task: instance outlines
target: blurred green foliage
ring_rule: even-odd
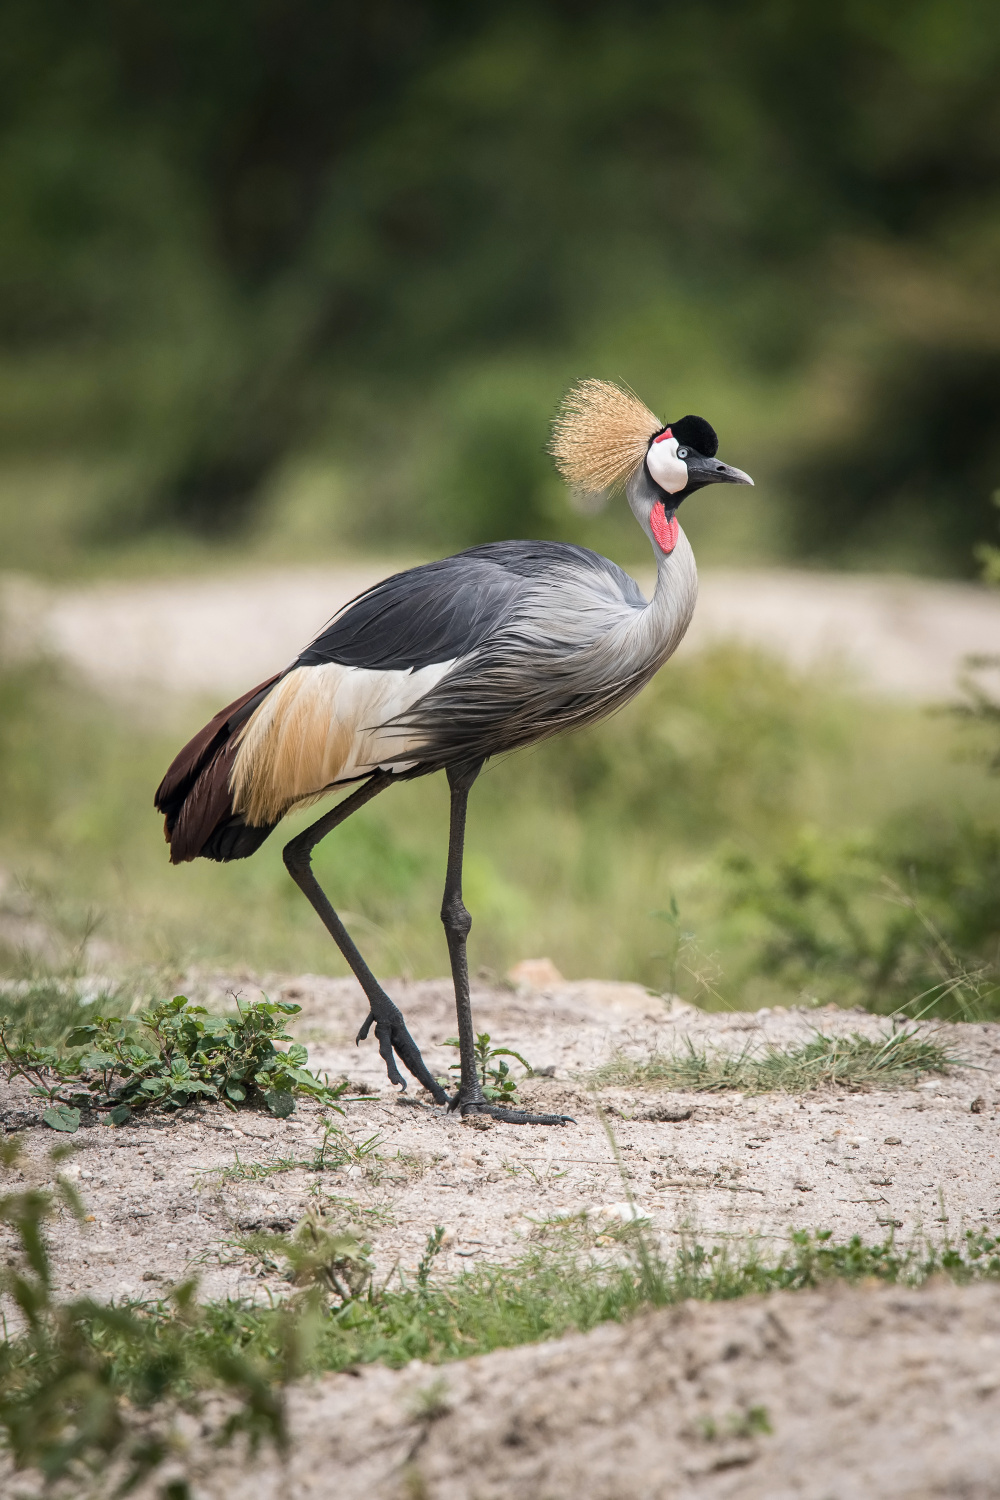
[[[791,990],[819,1000],[858,1004],[877,1011],[897,1010],[969,1020],[1000,1013],[1000,830],[967,817],[955,821],[912,811],[906,816],[891,818],[867,838],[819,837],[808,830],[772,860],[758,861],[741,852],[726,860],[736,903],[763,918],[763,931],[745,959],[753,970],[778,978]]]
[[[9,1311],[17,1332],[0,1344],[0,1433],[16,1467],[40,1470],[46,1493],[57,1480],[69,1480],[76,1495],[127,1494],[171,1452],[170,1422],[149,1421],[143,1430],[129,1423],[127,1412],[133,1401],[147,1409],[165,1397],[186,1395],[195,1383],[216,1385],[236,1397],[232,1414],[216,1434],[220,1443],[245,1433],[252,1454],[265,1437],[283,1451],[287,1443],[281,1385],[295,1370],[294,1336],[284,1338],[285,1359],[272,1344],[273,1363],[265,1370],[258,1359],[245,1358],[239,1342],[203,1336],[204,1313],[194,1300],[195,1282],[175,1287],[156,1320],[84,1297],[67,1303],[59,1300],[45,1230],[59,1200],[82,1221],[86,1211],[70,1180],[57,1174],[54,1191],[32,1187],[4,1192],[0,1199],[0,1222],[14,1240],[0,1276],[0,1307],[6,1335]],[[0,1173],[23,1178],[22,1137],[7,1137],[0,1147]],[[104,1490],[97,1481],[116,1460],[123,1466]],[[272,1338],[293,1332],[279,1314],[270,1331]],[[54,1168],[71,1153],[65,1146],[48,1154]],[[159,1492],[166,1497],[189,1494],[186,1484],[179,1488],[167,1485]],[[130,1373],[126,1400],[121,1380],[123,1365]]]
[[[703,409],[722,431],[724,452],[766,482],[755,502],[760,525],[719,521],[707,500],[687,518],[695,537],[730,558],[779,549],[857,564],[967,571],[1000,477],[1000,314],[995,275],[1000,219],[1000,12],[990,0],[835,0],[821,8],[780,0],[541,0],[462,8],[451,0],[280,0],[121,3],[117,0],[5,0],[0,12],[0,427],[5,453],[0,545],[7,560],[47,569],[72,566],[79,550],[180,533],[227,539],[254,528],[271,548],[388,544],[432,549],[509,534],[573,534],[601,545],[638,546],[625,517],[574,517],[543,455],[547,421],[565,383],[584,372],[626,378],[665,416]]]
[[[828,681],[810,680],[750,651],[727,647],[673,662],[630,707],[601,725],[489,765],[471,799],[465,893],[473,920],[471,964],[500,974],[519,959],[547,954],[567,976],[630,979],[715,1007],[832,999],[884,1009],[910,999],[951,973],[984,973],[1000,961],[1000,778],[990,774],[994,724],[857,699]],[[157,729],[37,667],[7,674],[0,687],[0,777],[23,792],[0,803],[0,965],[36,1024],[45,994],[58,994],[67,1025],[78,1020],[72,985],[107,992],[92,970],[114,976],[113,1012],[177,986],[192,963],[242,972],[345,972],[338,953],[283,869],[280,846],[314,814],[297,814],[249,861],[170,867],[149,805],[151,791],[180,738],[204,721],[204,709],[191,704],[184,722]],[[446,946],[438,920],[447,840],[447,787],[442,776],[397,786],[352,818],[316,851],[317,872],[377,973],[428,976],[446,972]]]

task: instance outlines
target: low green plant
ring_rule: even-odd
[[[382,1142],[382,1137],[377,1133],[357,1142],[335,1121],[326,1118],[323,1125],[323,1136],[310,1161],[305,1163],[307,1170],[318,1172],[337,1169],[346,1164],[359,1165],[378,1155],[378,1148]]]
[[[284,1018],[301,1010],[295,1003],[262,1001],[238,1006],[237,1017],[216,1017],[180,996],[142,1012],[136,1017],[100,1016],[71,1030],[62,1048],[39,1046],[13,1038],[6,1023],[0,1024],[0,1044],[8,1078],[19,1075],[30,1083],[33,1094],[49,1103],[42,1120],[56,1130],[72,1132],[79,1128],[82,1111],[89,1110],[122,1125],[136,1113],[179,1110],[200,1097],[219,1101],[229,1107],[262,1105],[281,1119],[293,1113],[296,1093],[305,1094],[332,1108],[347,1085],[328,1086],[306,1069],[307,1048],[294,1043],[282,1053],[274,1043],[293,1040],[283,1029]]]
[[[284,1268],[285,1278],[312,1299],[318,1295],[342,1310],[370,1290],[372,1281],[371,1245],[362,1242],[352,1230],[327,1219],[319,1209],[311,1209],[289,1235],[275,1234],[255,1236],[254,1252]]]
[[[430,1274],[435,1260],[443,1248],[445,1232],[444,1226],[438,1224],[427,1238],[424,1250],[416,1270],[416,1284],[419,1291],[425,1295],[428,1289]]]
[[[238,1151],[234,1153],[234,1163],[215,1170],[223,1181],[259,1181],[277,1175],[297,1170],[313,1172],[335,1171],[346,1164],[359,1165],[377,1156],[382,1137],[376,1133],[362,1141],[355,1141],[334,1120],[326,1119],[323,1123],[323,1135],[311,1158],[281,1157],[271,1162],[247,1163],[241,1161]]]
[[[517,1102],[517,1084],[504,1058],[511,1057],[523,1066],[528,1077],[533,1076],[534,1069],[521,1054],[509,1048],[492,1046],[490,1034],[478,1032],[475,1042],[476,1070],[483,1092],[487,1099],[508,1104]],[[461,1071],[460,1063],[450,1065],[449,1071],[457,1081]],[[460,1045],[458,1038],[452,1037],[445,1040],[444,1045],[457,1049]]]
[[[873,1039],[856,1033],[844,1038],[817,1033],[802,1046],[791,1048],[749,1045],[735,1052],[698,1048],[689,1037],[678,1051],[653,1054],[639,1061],[618,1053],[590,1076],[594,1086],[655,1084],[686,1091],[713,1092],[731,1089],[750,1094],[778,1091],[799,1093],[825,1085],[851,1088],[913,1084],[929,1072],[943,1073],[960,1059],[948,1055],[935,1040],[903,1027]]]
[[[699,1426],[701,1434],[706,1441],[716,1441],[720,1439],[748,1439],[758,1436],[770,1435],[774,1430],[766,1407],[755,1405],[740,1411],[730,1412],[721,1423],[711,1416],[701,1419]]]
[[[165,1457],[169,1447],[169,1419],[147,1421],[141,1433],[131,1422],[129,1406],[151,1407],[166,1395],[183,1398],[199,1387],[221,1386],[237,1398],[237,1406],[218,1433],[221,1441],[244,1431],[254,1447],[266,1436],[282,1450],[287,1441],[281,1385],[294,1370],[293,1343],[276,1323],[272,1331],[271,1362],[265,1366],[256,1353],[246,1358],[237,1343],[197,1337],[204,1326],[204,1310],[195,1302],[193,1281],[177,1287],[152,1317],[146,1309],[114,1307],[85,1298],[66,1303],[57,1301],[44,1225],[60,1201],[80,1220],[85,1213],[73,1185],[56,1171],[54,1192],[31,1187],[0,1196],[0,1223],[12,1230],[16,1245],[0,1275],[0,1297],[6,1334],[8,1305],[17,1310],[22,1331],[0,1343],[0,1430],[18,1468],[35,1467],[49,1483],[67,1476],[92,1478],[114,1460],[118,1463],[119,1494],[124,1494]],[[7,1172],[17,1168],[22,1142],[10,1137],[0,1144],[0,1166]],[[64,1145],[48,1154],[56,1169],[74,1149]]]
[[[410,1414],[417,1423],[429,1424],[448,1414],[452,1408],[450,1396],[450,1388],[445,1380],[439,1377],[427,1386],[419,1389],[412,1398],[410,1404]]]
[[[218,1178],[224,1182],[247,1181],[264,1181],[275,1175],[279,1175],[300,1169],[304,1164],[299,1158],[282,1157],[270,1162],[243,1162],[236,1150],[233,1163],[220,1168],[211,1169],[210,1175]]]

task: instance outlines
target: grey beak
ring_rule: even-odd
[[[753,486],[754,482],[750,476],[743,471],[725,464],[715,459],[707,459],[693,452],[687,458],[690,486],[699,488],[712,483],[728,483]]]

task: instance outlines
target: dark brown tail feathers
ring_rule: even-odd
[[[275,825],[249,828],[233,809],[229,783],[235,752],[233,737],[283,674],[277,674],[221,710],[177,755],[156,792],[153,805],[165,816],[165,835],[170,846],[170,862],[177,864],[201,856],[223,862],[249,856],[262,844]]]

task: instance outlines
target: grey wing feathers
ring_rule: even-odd
[[[460,760],[483,759],[604,715],[632,696],[651,671],[637,675],[611,645],[613,632],[647,606],[634,580],[606,558],[576,545],[542,541],[490,543],[386,579],[348,605],[297,660],[296,667],[333,663],[372,670],[416,670],[440,663],[455,663],[435,687],[391,723],[411,732],[398,774],[413,777]]]
[[[635,583],[613,564],[586,549],[556,545],[520,544],[515,560],[522,584],[513,607],[471,652],[460,657],[451,670],[397,721],[421,736],[422,748],[413,752],[423,770],[458,761],[483,759],[601,717],[626,703],[660,665],[656,653],[638,647],[633,630],[647,603]]]
[[[293,666],[309,666],[329,662],[372,669],[418,669],[474,653],[492,634],[516,618],[518,599],[547,572],[571,565],[613,579],[632,606],[640,609],[646,603],[633,580],[609,560],[579,546],[550,542],[498,542],[472,548],[454,556],[400,573],[380,582],[346,607],[299,657]]]
[[[381,582],[347,607],[299,657],[294,666],[308,666],[329,662],[372,669],[416,669],[452,659],[476,647],[505,614],[517,589],[517,581],[489,563],[472,564],[461,570],[448,566],[455,558],[404,572]]]

